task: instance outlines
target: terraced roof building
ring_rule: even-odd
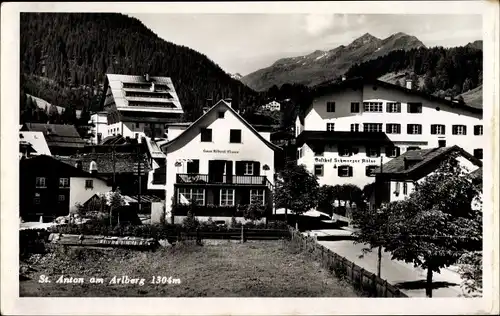
[[[171,78],[145,75],[133,75],[107,74],[104,87],[106,94],[102,102],[101,106],[107,113],[107,136],[120,135],[140,140],[145,136],[153,138],[164,138],[168,123],[179,122],[184,112],[173,84]]]

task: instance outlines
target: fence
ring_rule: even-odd
[[[339,277],[344,277],[359,290],[371,297],[408,297],[397,288],[387,282],[387,280],[382,279],[375,274],[365,270],[343,257],[338,255],[322,245],[318,244],[314,238],[305,236],[295,229],[290,228],[291,238],[291,242],[299,247],[303,251],[307,252],[315,259],[321,262],[322,266],[334,273]]]

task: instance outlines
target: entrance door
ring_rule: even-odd
[[[232,183],[232,161],[218,160],[209,161],[209,181],[217,183]]]

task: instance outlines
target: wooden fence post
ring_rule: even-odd
[[[355,281],[354,280],[354,272],[355,266],[354,262],[351,262],[351,282]]]
[[[360,286],[360,290],[363,291],[363,282],[364,270],[365,269],[361,268],[360,273],[360,283],[359,281]]]
[[[378,289],[377,284],[377,276],[374,274],[372,274],[372,279],[371,277],[372,284],[372,288],[373,294],[372,292],[373,297],[377,297],[378,296],[377,289]]]
[[[383,297],[387,297],[388,288],[387,284],[388,284],[387,280],[384,280],[383,287]]]

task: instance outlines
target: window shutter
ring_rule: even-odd
[[[445,125],[441,125],[442,133],[443,134],[447,133],[446,132]]]
[[[254,162],[254,175],[259,176],[260,174],[260,169],[261,163],[259,162]]]
[[[353,170],[352,166],[349,166],[348,169],[350,178],[351,177],[353,176]]]
[[[391,133],[391,124],[386,124],[386,133]],[[388,107],[389,109],[389,106]]]
[[[431,125],[431,134],[434,134],[432,135],[436,134],[436,125]]]
[[[235,165],[236,169],[236,175],[244,175],[245,167],[245,162],[243,161],[237,161]]]
[[[407,126],[407,134],[412,134],[412,126],[413,125],[409,124]]]
[[[339,178],[341,175],[341,171],[342,167],[340,165],[337,169],[338,173]]]

